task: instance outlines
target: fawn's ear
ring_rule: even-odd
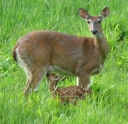
[[[63,77],[59,80],[64,81],[68,78],[67,77]]]
[[[55,81],[59,81],[60,79],[61,78],[57,75],[55,75],[54,78]]]
[[[79,8],[79,15],[83,18],[87,19],[89,16],[88,12],[84,9],[83,8]]]
[[[102,18],[106,18],[110,13],[109,9],[110,8],[106,7],[101,11],[101,16]]]

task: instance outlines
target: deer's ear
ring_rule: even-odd
[[[79,15],[83,18],[87,19],[89,16],[88,12],[84,9],[83,8],[79,8]]]
[[[101,16],[102,18],[106,18],[110,13],[109,9],[110,8],[106,7],[101,11]]]
[[[59,80],[64,81],[68,78],[67,77],[63,77]]]
[[[56,76],[55,74],[54,79],[56,81],[60,80],[60,78],[57,74]]]

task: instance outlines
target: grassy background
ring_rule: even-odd
[[[127,53],[128,49],[128,13],[128,1],[126,0],[68,0],[1,0],[0,3],[0,124],[85,124],[127,124],[128,122],[128,57]],[[58,100],[53,100],[48,90],[48,85],[45,78],[40,85],[39,91],[35,92],[27,101],[23,98],[22,91],[26,81],[26,77],[24,72],[13,60],[11,56],[12,52],[12,49],[16,42],[18,38],[27,33],[36,30],[55,30],[61,32],[78,35],[79,36],[91,36],[91,34],[88,30],[87,23],[78,16],[78,8],[84,8],[88,10],[90,14],[94,15],[98,15],[102,9],[107,6],[110,8],[111,15],[102,23],[104,32],[109,42],[111,52],[110,53],[105,63],[105,67],[101,74],[93,77],[93,86],[92,84],[93,95],[82,102],[80,101],[77,106],[69,105],[60,105]],[[68,85],[75,84],[75,77],[65,81],[65,86]]]

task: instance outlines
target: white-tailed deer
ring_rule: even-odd
[[[26,72],[28,79],[24,90],[24,94],[27,95],[27,93],[33,91],[33,90],[41,80],[47,72],[55,72],[64,74],[70,76],[74,76],[79,78],[79,85],[87,90],[90,90],[89,85],[90,84],[89,79],[90,76],[99,73],[103,65],[109,51],[109,49],[107,41],[103,33],[101,23],[103,19],[109,15],[109,8],[107,7],[102,10],[100,15],[98,16],[90,16],[88,12],[80,7],[79,11],[79,15],[87,21],[91,32],[94,36],[94,38],[88,37],[79,36],[75,36],[67,34],[65,34],[53,31],[37,31],[29,33],[19,39],[13,50],[13,57],[17,62]]]
[[[49,87],[50,92],[51,92],[53,97],[54,97],[58,96],[62,104],[63,103],[67,102],[71,103],[76,104],[77,100],[81,99],[82,100],[86,97],[86,93],[87,93],[84,88],[80,87],[81,86],[77,86],[73,85],[75,86],[61,87],[57,87],[58,81],[62,81],[66,79],[67,78],[63,77],[62,78],[59,76],[55,74],[51,74],[47,73],[46,76],[49,82],[50,82]]]

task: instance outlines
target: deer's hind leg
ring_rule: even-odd
[[[29,75],[27,75],[28,77],[26,85],[24,89],[24,95],[28,95],[27,94],[32,92],[37,86],[37,84],[38,86],[40,82],[43,77],[45,72],[44,73],[44,69],[40,67],[41,68],[34,68],[36,69],[32,72],[29,72]]]
[[[17,54],[17,61],[19,65],[20,66],[24,69],[27,75],[27,80],[26,85],[23,92],[25,96],[27,96],[29,92],[30,94],[36,87],[38,85],[45,74],[46,71],[46,74],[48,69],[46,68],[49,67],[44,65],[46,64],[40,63],[39,62],[39,61],[34,62],[27,56],[25,55],[27,54]]]

